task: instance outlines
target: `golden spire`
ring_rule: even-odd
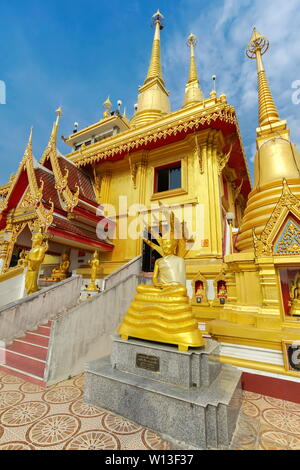
[[[24,168],[26,168],[27,174],[30,193],[32,202],[36,204],[41,202],[43,194],[43,188],[44,184],[43,180],[40,181],[41,185],[39,188],[36,178],[33,159],[32,148],[32,126],[30,132],[30,133],[27,145],[24,153],[23,162]]]
[[[266,37],[257,32],[256,28],[254,28],[252,36],[246,50],[246,55],[251,59],[256,59],[257,64],[258,84],[259,106],[259,125],[262,126],[280,121],[279,115],[274,101],[272,95],[267,79],[262,59],[262,55],[266,52],[269,46],[269,42]]]
[[[300,155],[295,145],[291,142],[289,129],[285,120],[280,120],[267,80],[261,56],[268,50],[269,40],[254,29],[252,36],[246,52],[248,57],[257,60],[259,108],[259,126],[257,130],[256,145],[257,149],[254,160],[254,189],[250,193],[237,239],[236,246],[239,251],[252,251],[257,241],[253,236],[253,228],[257,236],[263,231],[277,202],[280,198],[282,191],[282,180],[284,179],[292,185],[296,191],[300,181]]]
[[[60,118],[62,114],[62,109],[58,108],[56,111],[57,117],[52,129],[49,141],[41,160],[41,163],[44,164],[47,159],[50,159],[51,165],[55,180],[55,189],[57,190],[60,197],[62,206],[65,207],[66,211],[72,211],[74,207],[78,204],[79,188],[77,184],[76,192],[73,194],[68,185],[68,178],[69,172],[66,167],[64,176],[63,174],[58,160],[56,144],[58,127]]]
[[[195,57],[195,53],[194,49],[196,45],[196,36],[191,33],[188,37],[187,44],[190,49],[190,61],[189,76],[187,84],[186,83],[184,102],[184,106],[192,105],[203,100],[204,99],[203,94],[199,86],[199,83],[197,71]]]
[[[145,124],[170,113],[169,94],[165,87],[162,75],[162,71],[160,53],[160,30],[163,28],[162,21],[164,17],[158,10],[152,17],[155,29],[152,51],[148,73],[143,86],[139,87],[139,93],[137,105],[137,111],[131,120],[131,124],[137,126]]]
[[[158,77],[163,81],[161,64],[160,53],[160,30],[163,29],[162,21],[164,18],[158,9],[157,11],[152,17],[155,28],[154,38],[153,42],[151,58],[147,76],[145,80],[145,84],[152,79]]]
[[[32,151],[32,127],[31,129],[29,139],[25,150],[23,160],[23,165],[26,170],[28,179],[29,190],[29,194],[26,192],[26,198],[29,204],[35,206],[35,211],[37,218],[35,222],[40,229],[47,232],[47,228],[52,224],[53,218],[54,205],[50,198],[48,202],[51,207],[47,210],[44,206],[43,201],[43,194],[44,182],[42,178],[40,180],[40,186],[39,186],[36,178],[36,174],[34,164],[34,159]]]
[[[104,119],[108,118],[112,114],[110,114],[111,112],[112,104],[110,100],[110,99],[109,95],[108,97],[103,104],[103,106],[105,110],[103,114]]]

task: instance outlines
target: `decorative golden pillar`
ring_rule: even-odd
[[[281,322],[280,309],[278,291],[277,277],[273,257],[267,258],[258,258],[256,261],[259,271],[259,282],[261,287],[262,297],[262,301],[257,318],[257,327],[278,328]]]
[[[105,170],[98,175],[99,179],[100,177],[100,185],[98,188],[100,203],[103,204],[107,204],[109,201],[110,186],[112,175],[112,174],[111,170]]]
[[[4,271],[5,271],[6,259],[7,259],[8,247],[8,243],[5,241],[3,239],[0,245],[0,273]]]
[[[224,144],[222,133],[220,131],[210,130],[204,134],[205,139],[202,143],[201,148],[201,155],[203,167],[205,168],[204,172],[207,176],[208,201],[209,213],[209,227],[210,253],[218,257],[222,257],[222,229],[220,205],[219,173],[218,156]]]
[[[129,160],[133,187],[136,192],[136,194],[134,198],[137,204],[143,205],[145,204],[146,184],[147,173],[148,157],[148,151],[143,151],[129,156]],[[135,246],[135,253],[127,253],[127,257],[129,258],[137,256],[141,254],[141,248],[142,246],[140,238],[137,238]]]
[[[4,272],[8,270],[12,256],[15,243],[18,235],[20,231],[19,229],[19,225],[14,225],[10,223],[8,223],[6,227],[5,231],[3,234],[3,242],[2,244],[0,258],[3,260],[2,265],[2,272]]]

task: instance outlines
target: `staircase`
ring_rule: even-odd
[[[0,369],[10,374],[41,386],[52,384],[83,371],[85,362],[109,353],[111,345],[111,335],[115,332],[133,297],[137,284],[152,281],[139,275],[141,257],[137,257],[110,275],[105,278],[105,290],[86,302],[78,302],[82,282],[80,277],[68,279],[50,287],[45,288],[38,292],[7,306],[0,308]]]
[[[41,386],[45,386],[44,375],[48,352],[48,348],[52,323],[50,320],[49,322],[40,326],[35,331],[28,331],[25,336],[16,339],[8,346],[0,347],[0,356],[3,360],[3,364],[1,364],[0,369],[1,370],[21,378],[27,381]]]

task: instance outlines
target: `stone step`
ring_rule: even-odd
[[[37,345],[42,346],[48,347],[49,341],[49,336],[38,334],[34,331],[35,332],[29,332],[25,335],[17,339],[19,339],[25,341],[25,342]]]
[[[109,357],[90,362],[86,369],[85,400],[90,404],[113,412],[162,434],[166,439],[174,443],[175,448],[187,449],[228,448],[233,434],[241,403],[240,380],[241,372],[236,369],[226,365],[222,365],[219,373],[211,385],[188,389],[119,370],[112,367]]]
[[[48,348],[51,330],[51,320],[46,324],[40,325],[36,330],[28,332],[23,336],[14,340],[11,344],[0,348],[1,362],[1,369],[12,375],[18,376],[24,380],[44,386],[44,374],[48,352]]]
[[[28,373],[36,377],[43,378],[44,376],[44,371],[46,362],[35,358],[23,355],[18,353],[5,350],[5,361],[4,365],[25,373]],[[1,348],[1,349],[3,353],[3,348]]]
[[[46,387],[46,384],[42,379],[31,374],[29,374],[11,367],[5,365],[1,365],[0,368],[1,371],[5,372],[10,375],[13,375],[22,379],[27,382],[29,382],[33,383],[42,387]]]
[[[48,350],[46,347],[32,344],[17,340],[15,340],[10,346],[6,346],[4,350],[17,353],[27,356],[45,361],[46,361]]]

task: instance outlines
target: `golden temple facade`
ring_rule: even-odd
[[[121,237],[123,227],[137,233],[137,217],[144,221],[153,210],[159,212],[159,204],[172,208],[177,215],[188,206],[190,238],[185,260],[188,293],[191,299],[192,312],[204,336],[210,335],[222,344],[222,360],[248,370],[274,375],[300,377],[298,370],[290,368],[288,346],[300,340],[298,301],[300,294],[298,275],[300,268],[300,155],[291,141],[286,121],[280,119],[266,76],[262,58],[268,47],[268,40],[255,30],[247,49],[247,56],[256,60],[258,80],[259,124],[257,128],[254,185],[252,189],[250,177],[235,110],[227,101],[225,93],[218,96],[214,89],[206,98],[201,89],[196,64],[196,36],[189,35],[190,64],[181,108],[171,112],[169,98],[162,72],[160,46],[163,17],[159,11],[153,15],[154,35],[149,67],[144,83],[139,89],[135,113],[130,120],[118,111],[113,111],[109,97],[104,103],[104,115],[98,122],[72,133],[65,141],[73,150],[63,157],[56,150],[56,136],[60,110],[44,155],[37,166],[31,155],[31,138],[18,172],[7,185],[0,188],[2,224],[0,228],[2,276],[7,275],[14,247],[18,242],[19,216],[23,229],[27,223],[33,234],[38,229],[49,236],[50,255],[61,257],[67,249],[85,250],[84,263],[73,263],[73,269],[86,278],[90,277],[92,255],[98,249],[97,268],[103,278],[139,255],[143,257],[143,271],[152,272],[153,251],[147,251],[141,235]],[[41,184],[42,172],[51,174],[52,187],[58,193],[57,202],[47,197]],[[94,236],[97,224],[101,222],[114,229],[108,239],[102,241]],[[14,186],[20,180],[28,194],[26,206]],[[96,205],[101,205],[101,216],[96,210]],[[78,177],[70,178],[72,168]],[[114,208],[113,218],[108,208]],[[25,170],[28,177],[22,176]]]

